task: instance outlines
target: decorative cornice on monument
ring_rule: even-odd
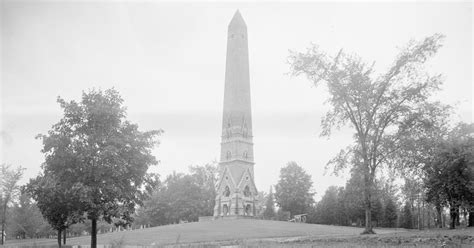
[[[251,138],[235,137],[227,138],[224,136],[222,136],[222,139],[221,144],[224,144],[234,142],[240,142],[248,144],[253,145],[253,142]]]
[[[220,161],[219,164],[226,165],[224,164],[229,164],[236,161],[243,162],[245,163],[254,165],[255,163],[255,162],[248,160],[236,158],[232,159],[223,161]]]

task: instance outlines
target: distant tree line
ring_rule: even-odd
[[[308,220],[311,223],[348,226],[364,226],[365,214],[364,199],[361,197],[362,193],[362,186],[361,175],[357,172],[353,172],[351,177],[347,182],[345,187],[330,186],[326,191],[319,202],[317,202],[311,210]],[[376,180],[375,184],[376,188],[374,192],[371,204],[373,206],[371,211],[373,226],[380,227],[399,227],[399,213],[398,200],[395,187],[390,183],[383,182],[386,180]]]
[[[133,226],[155,226],[185,222],[191,222],[198,221],[198,216],[212,216],[213,214],[215,199],[216,195],[215,186],[217,179],[217,168],[215,162],[201,166],[189,166],[190,174],[180,173],[172,173],[162,182],[157,179],[153,190],[149,191],[149,195],[142,207],[138,208]]]
[[[51,238],[57,238],[57,232],[43,216],[35,201],[32,198],[23,186],[17,198],[15,200],[9,207],[7,211],[7,215],[5,227],[5,233],[8,235],[6,239],[28,239]],[[91,222],[87,220],[83,222],[70,225],[67,230],[62,233],[63,237],[72,237],[86,235],[90,235],[91,231]],[[119,230],[117,226],[108,223],[104,221],[100,221],[97,226],[98,233],[102,233]]]
[[[445,227],[449,226],[452,230],[463,222],[465,226],[474,226],[474,125],[461,123],[451,129],[447,129],[444,136],[424,144],[430,147],[431,151],[424,164],[415,171],[411,168],[402,171],[398,176],[404,183],[399,187],[394,184],[395,172],[387,177],[380,177],[374,181],[374,186],[372,190],[371,206],[372,226],[383,227],[422,228]],[[330,186],[320,200],[311,209],[308,221],[313,223],[337,225],[352,225],[361,226],[365,219],[363,192],[363,177],[360,171],[353,167],[351,176],[344,187]],[[420,155],[424,150],[417,150],[416,154]],[[421,148],[419,143],[417,148]]]

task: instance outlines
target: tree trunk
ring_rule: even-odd
[[[469,227],[474,227],[474,209],[472,209],[469,211],[468,226]]]
[[[463,217],[464,223],[467,227],[468,223],[468,210],[465,208],[463,208]]]
[[[66,230],[68,229],[64,229],[63,236],[63,243],[65,246],[66,242],[66,232],[67,234]]]
[[[97,248],[97,219],[93,218],[95,219],[90,220],[92,221],[91,236],[91,248]]]
[[[372,226],[372,218],[371,213],[370,206],[366,206],[365,213],[365,228],[362,234],[374,234]]]
[[[448,224],[446,223],[447,219],[446,215],[444,214],[442,214],[442,228],[446,227],[449,223]]]
[[[1,237],[0,244],[3,245],[4,245],[4,241],[5,239],[4,234],[5,224],[4,217],[6,216],[3,216],[2,220],[2,224]]]
[[[452,207],[450,209],[450,215],[451,219],[450,224],[450,229],[455,229],[457,216],[456,208]]]
[[[421,228],[422,230],[425,226],[425,204],[423,203],[425,203],[422,199],[421,202],[422,200],[421,216]]]
[[[6,241],[5,232],[6,215],[6,206],[7,208],[6,204],[4,204],[2,213],[2,224],[1,237],[0,244],[3,245],[4,245],[5,239]]]
[[[371,183],[370,176],[368,171],[365,172],[364,179],[365,187],[364,191],[365,211],[365,228],[362,234],[375,234],[372,227],[371,205]]]
[[[58,229],[58,233],[57,237],[58,247],[61,247],[61,229]]]
[[[431,222],[432,210],[430,207],[427,212],[426,221],[427,219],[427,225],[428,229],[431,229]]]
[[[460,226],[460,220],[461,216],[460,211],[458,206],[456,209],[456,226]]]
[[[420,198],[418,194],[417,212],[418,212],[417,215],[417,224],[418,230],[421,230],[421,215],[420,202]]]
[[[439,228],[442,228],[443,227],[442,214],[442,207],[438,204],[437,203],[436,208],[437,219],[436,223]]]

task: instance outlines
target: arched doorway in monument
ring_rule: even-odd
[[[251,205],[249,204],[247,204],[245,208],[245,215],[250,216],[251,214]]]
[[[229,214],[229,210],[227,204],[224,204],[223,207],[223,215],[226,216]]]

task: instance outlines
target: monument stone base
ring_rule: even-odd
[[[233,215],[229,215],[227,216],[199,216],[199,217],[198,221],[201,222],[213,221],[218,220],[227,220],[246,219],[258,219],[257,217],[251,216]]]

